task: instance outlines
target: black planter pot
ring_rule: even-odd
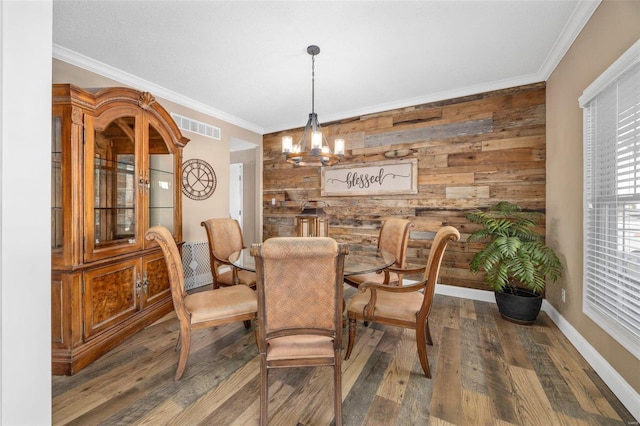
[[[532,324],[535,320],[540,312],[542,301],[542,296],[538,295],[527,289],[521,288],[517,288],[515,294],[508,291],[500,293],[496,292],[495,296],[499,311],[502,317],[509,321],[520,324]]]

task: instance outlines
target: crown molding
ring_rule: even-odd
[[[136,89],[150,92],[157,96],[210,116],[224,121],[242,128],[263,135],[265,130],[262,127],[206,105],[200,102],[128,73],[58,45],[54,44],[52,54],[53,58],[60,60],[119,82],[130,87],[135,87]]]
[[[587,0],[580,1],[548,55],[537,73],[541,81],[546,81],[558,65],[571,46],[600,4],[602,0]]]
[[[477,94],[537,83],[544,81],[536,74],[523,76],[496,81],[486,84],[473,85],[462,88],[434,93],[424,96],[400,100],[332,114],[322,114],[321,119],[321,124],[325,124],[344,119],[363,116],[398,109],[431,103],[446,100],[454,99]],[[286,130],[300,128],[302,123],[298,122],[265,129],[265,134],[275,133]]]
[[[463,88],[439,92],[420,97],[410,98],[365,107],[322,116],[322,122],[327,123],[344,119],[412,106],[467,96],[475,94],[546,81],[562,59],[599,5],[602,0],[585,0],[580,2],[537,73],[493,82],[486,84],[474,85]],[[262,135],[301,127],[299,122],[279,125],[265,128],[211,107],[195,100],[80,54],[58,45],[53,44],[53,57],[63,61],[117,81],[132,87],[151,92],[155,95],[229,123]]]

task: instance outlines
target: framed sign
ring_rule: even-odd
[[[345,165],[338,165],[327,167],[322,167],[321,186],[321,196],[350,196],[396,194],[417,194],[417,158],[409,160],[397,160]]]

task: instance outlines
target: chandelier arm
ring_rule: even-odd
[[[312,132],[312,114],[310,114],[307,122],[303,131],[303,133],[300,139],[297,144],[302,152],[307,151],[307,141],[309,138],[309,134],[311,130]]]

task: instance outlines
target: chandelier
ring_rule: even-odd
[[[302,135],[297,144],[293,145],[293,140],[291,136],[284,136],[282,139],[282,150],[285,155],[286,161],[296,166],[330,166],[340,161],[344,154],[344,139],[335,139],[334,144],[334,151],[332,152],[328,143],[322,131],[314,109],[315,58],[315,55],[319,54],[320,49],[317,45],[312,45],[307,48],[307,53],[312,56],[312,109]]]

